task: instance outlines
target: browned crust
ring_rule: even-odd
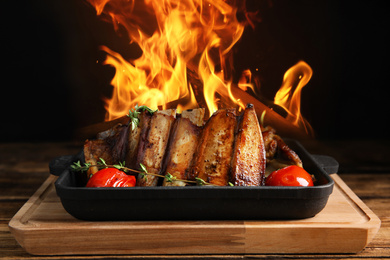
[[[96,165],[100,161],[99,158],[101,158],[105,160],[107,164],[115,164],[114,160],[112,156],[112,151],[110,146],[105,140],[99,139],[93,140],[89,140],[87,139],[84,144],[84,146],[83,151],[84,149],[85,162],[88,163],[92,165]],[[87,173],[89,177],[89,175],[94,174],[99,170],[97,166],[94,166],[89,168]]]
[[[187,173],[188,179],[194,179],[197,177],[212,184],[223,186],[227,185],[229,178],[229,172],[233,150],[234,138],[234,132],[237,124],[236,115],[236,109],[220,109],[213,114],[213,115],[207,122],[203,129],[190,171]]]
[[[236,186],[259,186],[263,184],[263,182],[266,166],[266,161],[264,143],[260,127],[256,113],[253,107],[246,108],[241,117],[236,137],[233,155],[231,177],[231,182]]]
[[[159,174],[161,170],[163,160],[168,143],[170,134],[171,128],[176,116],[176,110],[164,110],[162,111],[158,111],[154,113],[150,121],[149,127],[146,129],[142,129],[138,153],[137,161],[137,165],[143,164],[146,168],[149,173]],[[140,175],[138,176],[137,185],[140,186],[157,186],[158,177],[153,176],[149,175],[145,178]]]
[[[191,163],[193,156],[197,146],[201,128],[193,124],[189,119],[180,117],[182,118],[176,119],[175,126],[173,130],[169,148],[168,149],[167,163],[165,173],[169,173],[178,179],[186,179],[186,171],[189,167]]]
[[[139,122],[138,126],[134,129],[129,129],[128,142],[128,150],[126,155],[125,164],[126,162],[126,167],[134,169],[138,168],[137,161],[137,155],[138,153],[141,136],[142,132],[145,140],[145,135],[147,131],[143,131],[143,129],[148,129],[151,117],[151,114],[147,111],[143,111],[139,116]]]

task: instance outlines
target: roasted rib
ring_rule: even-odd
[[[101,139],[96,139],[98,140],[86,140],[84,146],[84,152],[85,162],[90,164],[91,165],[95,165],[88,169],[87,174],[89,176],[96,173],[99,169],[96,165],[98,164],[99,158],[103,158],[106,162],[112,164],[113,160],[111,154],[111,148],[105,141]]]
[[[249,104],[240,118],[239,126],[237,131],[232,161],[231,178],[231,182],[236,186],[258,186],[263,185],[266,163],[265,151],[262,134],[256,113],[254,107]]]
[[[144,110],[138,117],[139,118],[139,122],[138,126],[134,129],[129,128],[128,143],[128,150],[126,156],[125,163],[126,167],[134,169],[138,168],[137,163],[137,155],[140,141],[140,137],[143,130],[144,129],[148,129],[151,117],[151,115],[148,111]]]
[[[106,131],[99,133],[96,140],[86,140],[84,146],[84,152],[85,162],[93,165],[97,165],[101,158],[108,164],[115,164],[124,160],[127,149],[127,144],[128,126],[119,124]],[[95,166],[90,168],[87,172],[88,176],[95,173],[99,170],[98,167]]]
[[[197,146],[205,111],[204,107],[187,111],[183,111],[180,117],[176,119],[175,123],[173,127],[169,145],[167,150],[166,163],[166,167],[164,175],[168,173],[177,179],[186,180],[186,171],[190,165]],[[165,178],[162,186],[184,186],[187,184],[182,181],[167,182]]]
[[[285,143],[281,137],[277,135],[275,130],[272,127],[268,126],[263,129],[263,137],[265,146],[267,166],[265,176],[267,177],[274,171],[291,165],[295,165],[301,167],[303,167],[302,161],[296,153]]]
[[[189,179],[195,179],[196,177],[200,178],[209,183],[222,186],[226,186],[229,179],[229,172],[233,150],[234,136],[237,121],[236,118],[236,109],[220,109],[214,113],[207,122],[203,129],[193,161],[188,176]]]
[[[169,139],[171,127],[176,117],[176,110],[172,109],[156,111],[151,118],[149,127],[143,127],[140,138],[137,159],[137,165],[143,164],[149,173],[158,174],[160,173],[165,152]],[[137,181],[137,186],[156,186],[159,178],[151,175],[145,176],[139,175]]]

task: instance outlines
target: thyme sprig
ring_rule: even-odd
[[[80,171],[83,172],[88,171],[88,170],[92,165],[89,163],[84,163],[84,166],[82,166],[80,161],[76,161],[78,162],[75,162],[70,166],[72,170],[76,171]]]
[[[138,126],[140,122],[139,116],[142,112],[146,110],[147,111],[151,114],[152,114],[158,110],[154,110],[144,105],[139,107],[137,103],[134,108],[129,110],[129,114],[127,115],[130,119],[130,121],[129,125],[131,125],[131,127],[132,131],[136,129]]]
[[[168,172],[166,175],[156,174],[148,172],[146,166],[140,163],[141,170],[137,170],[129,168],[125,166],[125,162],[121,162],[118,164],[111,165],[107,164],[103,158],[99,158],[99,160],[95,166],[90,163],[86,163],[85,162],[83,166],[80,161],[75,162],[71,165],[71,169],[75,171],[79,171],[83,172],[87,171],[91,167],[98,167],[99,169],[108,168],[115,168],[124,172],[128,174],[139,174],[143,178],[147,179],[147,175],[163,178],[168,182],[181,181],[187,183],[196,184],[200,186],[213,185],[213,184],[207,182],[200,178],[196,177],[195,180],[189,180],[179,179]]]

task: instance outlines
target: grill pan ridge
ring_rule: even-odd
[[[83,153],[59,157],[50,162],[49,168],[51,173],[60,176],[55,183],[56,191],[66,211],[78,219],[94,221],[159,220],[250,220],[283,219],[301,219],[315,216],[324,208],[333,189],[334,181],[328,174],[338,172],[338,163],[333,158],[322,155],[310,155],[299,142],[291,139],[284,140],[300,157],[306,170],[316,178],[316,185],[312,187],[274,187],[268,186],[250,187],[228,186],[224,187],[206,186],[166,187],[162,186],[152,187],[104,188],[87,188],[80,185],[78,174],[70,170],[70,164],[79,160],[83,161]]]

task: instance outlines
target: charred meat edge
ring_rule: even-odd
[[[185,180],[186,176],[185,172],[189,167],[196,149],[201,131],[201,127],[203,124],[205,110],[203,107],[189,111],[183,111],[180,117],[177,118],[173,127],[169,144],[166,153],[166,157],[164,169],[164,175],[168,173],[178,179]],[[163,186],[186,186],[186,183],[182,181],[167,182],[164,178]]]
[[[187,174],[188,178],[193,180],[197,177],[200,178],[209,183],[220,186],[227,186],[229,179],[229,174],[233,150],[234,138],[234,133],[237,122],[235,109],[220,109],[212,115],[205,125],[200,137],[197,149],[190,170]]]
[[[236,135],[231,172],[231,182],[236,186],[260,186],[264,184],[264,179],[266,164],[265,149],[262,134],[256,113],[253,106],[247,106],[240,117]]]
[[[143,164],[146,168],[149,173],[159,174],[162,168],[162,164],[166,149],[169,139],[171,128],[176,117],[176,110],[172,109],[162,110],[155,112],[151,118],[148,130],[141,133],[137,159],[137,165]],[[157,186],[158,181],[158,177],[150,175],[145,176],[139,175],[137,179],[137,186]]]

